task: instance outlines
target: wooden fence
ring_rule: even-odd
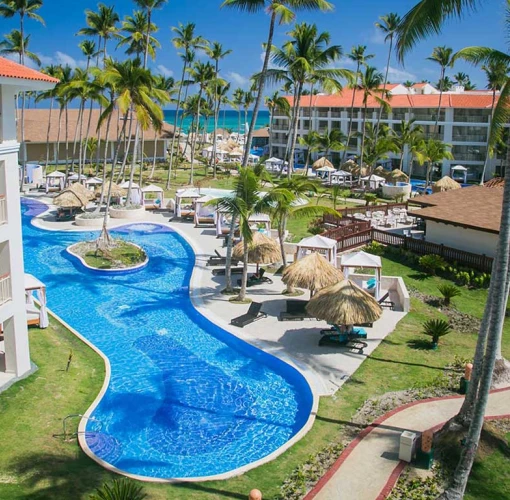
[[[354,207],[351,207],[338,210],[342,217],[347,217],[351,216],[356,213],[363,213],[367,211],[383,211],[387,216],[389,211],[395,208],[403,208],[408,209],[408,203],[390,203],[386,204],[365,206],[363,205],[358,205]],[[323,214],[323,223],[331,225],[340,225],[343,219],[333,215],[327,214]]]
[[[332,229],[328,230],[321,235],[338,241],[342,239],[371,229],[371,221],[361,221],[354,219],[340,219],[345,223]]]

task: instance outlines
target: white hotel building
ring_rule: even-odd
[[[453,160],[445,160],[442,165],[442,175],[450,175],[450,166],[460,164],[468,168],[468,180],[479,180],[482,172],[487,150],[487,141],[493,96],[491,91],[466,91],[460,86],[451,91],[443,93],[438,128],[435,124],[439,102],[439,91],[429,84],[416,84],[409,90],[401,84],[388,84],[387,89],[392,93],[389,101],[391,112],[382,114],[382,122],[398,132],[402,120],[416,119],[416,125],[421,125],[426,138],[439,139],[452,146]],[[330,95],[302,96],[301,101],[300,119],[298,126],[298,136],[306,135],[311,129],[321,133],[337,128],[347,136],[348,133],[353,90],[345,88],[340,94]],[[289,128],[289,118],[276,114],[272,131],[273,155],[282,158],[285,152]],[[358,90],[355,95],[353,118],[353,135],[362,129],[363,111],[362,92]],[[486,179],[491,179],[494,173],[500,174],[505,158],[497,157],[490,160],[486,173]],[[369,98],[367,109],[367,123],[376,123],[379,113],[379,106],[374,99]],[[361,154],[361,137],[352,137],[347,154]],[[331,157],[334,164],[338,165],[344,154],[343,152],[332,152]],[[388,162],[395,168],[399,166],[399,155],[390,154]],[[304,149],[297,144],[297,163],[303,163]],[[424,168],[414,163],[413,175],[424,175]],[[404,170],[408,171],[410,160],[407,150],[404,159]],[[310,125],[310,106],[311,108],[311,128]],[[377,163],[384,164],[385,160]]]
[[[18,155],[20,146],[17,140],[16,123],[15,96],[21,91],[46,90],[54,87],[58,80],[0,57],[0,322],[2,329],[0,336],[0,388],[29,373],[31,369],[28,340],[25,294],[25,283],[21,226]]]

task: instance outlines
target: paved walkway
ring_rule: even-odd
[[[400,434],[405,430],[420,432],[440,426],[456,414],[460,408],[464,397],[454,396],[452,397],[430,399],[408,404],[386,414],[361,432],[358,436],[345,450],[333,466],[305,498],[305,500],[384,500],[395,484],[406,463],[398,460],[398,455]],[[510,387],[494,390],[490,397],[485,417],[510,417]]]

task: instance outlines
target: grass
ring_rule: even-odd
[[[90,266],[97,269],[101,269],[124,268],[134,266],[145,261],[146,257],[145,253],[137,246],[122,240],[115,240],[115,246],[110,249],[108,254],[107,254],[100,250],[91,250],[86,252],[83,256],[86,263]],[[74,250],[79,252],[78,247]]]

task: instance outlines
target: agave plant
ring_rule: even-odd
[[[437,287],[439,291],[443,297],[443,301],[445,306],[449,306],[452,298],[456,297],[461,295],[461,290],[457,287],[449,283],[445,283]]]
[[[116,479],[110,484],[106,483],[96,490],[96,492],[90,496],[90,500],[142,500],[147,498],[147,494],[144,492],[142,487],[134,482],[126,479]]]
[[[446,321],[438,319],[439,320],[429,320],[423,324],[423,333],[432,337],[432,347],[436,349],[440,338],[446,335],[451,332],[451,327]]]

